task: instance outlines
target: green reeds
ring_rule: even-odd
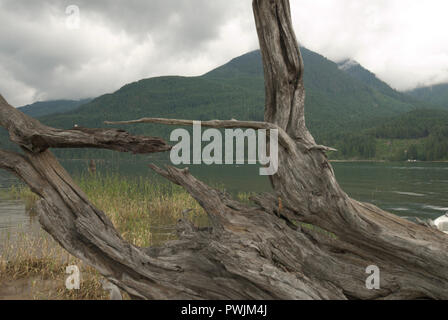
[[[137,246],[144,247],[161,244],[167,241],[176,239],[176,223],[181,218],[187,218],[200,227],[208,225],[208,220],[206,214],[196,201],[182,188],[168,182],[152,181],[142,177],[125,177],[118,174],[110,174],[104,175],[97,173],[81,175],[75,178],[76,182],[85,193],[93,204],[106,213],[117,229],[127,241]],[[80,260],[73,257],[62,248],[47,234],[42,230],[36,233],[30,233],[28,229],[18,229],[0,235],[0,241],[2,241],[0,261],[0,290],[2,283],[27,279],[33,284],[30,288],[31,297],[35,299],[100,299],[107,298],[107,294],[102,289],[99,281],[101,277],[94,269],[83,264]],[[38,198],[29,188],[23,185],[19,185],[10,188],[7,194],[10,198],[23,200],[26,204],[27,211],[31,211]],[[69,265],[77,265],[82,271],[83,276],[80,290],[66,290],[65,285],[65,268]],[[49,282],[54,284],[48,288],[41,284]],[[193,209],[184,214],[186,209]]]

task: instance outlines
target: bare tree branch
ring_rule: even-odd
[[[205,127],[216,128],[244,128],[273,130],[278,130],[279,134],[279,143],[287,149],[291,150],[296,143],[286,133],[283,129],[274,124],[266,122],[247,121],[229,120],[211,120],[209,121],[201,121],[201,126]],[[171,125],[181,125],[186,126],[193,125],[195,121],[193,120],[176,119],[156,118],[142,118],[142,119],[126,121],[105,121],[104,124],[121,125],[128,124],[151,123]]]
[[[286,150],[294,150],[299,141],[295,141],[281,128],[273,123],[252,121],[240,121],[234,119],[230,120],[220,120],[200,121],[201,126],[213,128],[248,128],[258,130],[262,129],[271,130],[278,130],[279,136],[279,142]],[[189,126],[194,124],[194,120],[159,118],[141,118],[143,119],[124,121],[105,121],[104,124],[117,125],[137,124],[146,123],[150,123],[170,125],[178,125]],[[336,149],[320,145],[305,145],[306,149],[310,151],[312,150],[331,151],[337,151]],[[267,133],[269,136],[269,131]]]
[[[42,152],[50,148],[97,148],[113,150],[122,152],[143,153],[164,152],[170,150],[171,146],[166,143],[163,139],[159,138],[140,136],[134,136],[122,130],[112,129],[92,129],[76,127],[70,130],[64,130],[52,128],[44,125],[38,121],[24,114],[7,103],[4,98],[0,94],[0,125],[6,128],[9,132],[11,140],[27,150],[34,152]]]

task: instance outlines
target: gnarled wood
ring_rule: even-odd
[[[68,130],[55,129],[44,125],[37,120],[29,117],[7,103],[5,99],[0,94],[0,125],[9,131],[11,141],[32,152],[41,152],[51,148],[99,148],[113,150],[122,152],[143,153],[170,151],[171,147],[163,139],[159,138],[139,136],[133,136],[123,130],[111,129],[93,129],[78,127]]]
[[[248,128],[255,129],[278,130],[279,143],[286,149],[293,149],[295,144],[295,143],[283,129],[274,124],[266,122],[249,121],[227,120],[212,120],[208,121],[200,121],[201,126],[205,127],[216,128]],[[191,120],[177,119],[155,118],[142,118],[142,119],[126,121],[105,121],[104,124],[110,124],[119,125],[130,124],[153,123],[171,125],[183,125],[181,126],[193,125],[195,121]],[[312,147],[318,147],[317,145]]]
[[[201,122],[214,127],[279,128],[284,144],[279,150],[279,170],[271,179],[275,193],[253,197],[254,206],[245,205],[231,199],[227,194],[209,187],[189,174],[188,170],[151,166],[158,174],[183,187],[200,203],[210,218],[212,228],[200,229],[184,219],[179,223],[178,232],[179,240],[169,242],[160,247],[138,248],[124,242],[105,215],[93,206],[46,148],[71,145],[74,138],[78,145],[101,147],[108,143],[90,144],[70,130],[60,131],[46,127],[10,108],[4,100],[0,99],[0,124],[8,129],[13,140],[25,149],[24,155],[0,151],[0,166],[17,174],[42,198],[38,207],[41,224],[67,250],[95,267],[112,282],[136,298],[176,299],[180,298],[227,299],[380,299],[419,298],[448,299],[448,237],[440,231],[399,218],[374,206],[351,199],[339,186],[325,153],[329,148],[317,145],[305,126],[304,109],[303,63],[292,27],[288,0],[253,0],[253,7],[264,65],[266,84],[266,102],[265,123],[222,121]],[[381,273],[380,290],[370,290],[365,287],[366,269],[370,265],[379,266]],[[151,122],[190,125],[191,121],[147,118],[123,123]],[[82,134],[92,137],[98,134],[83,129]],[[160,149],[137,149],[143,152],[161,151]]]

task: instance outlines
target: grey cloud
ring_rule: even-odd
[[[96,0],[0,0],[0,91],[14,105],[29,103],[39,99],[76,98],[91,97],[116,90],[124,84],[147,77],[170,74],[198,75],[258,46],[250,0]],[[291,0],[293,20],[298,38],[303,45],[336,61],[346,58],[353,58],[398,89],[407,89],[420,85],[448,81],[448,39],[445,33],[448,23],[444,16],[448,6],[446,0],[429,0],[425,2],[418,0]],[[76,4],[80,9],[81,23],[79,30],[68,30],[65,26],[65,7]]]
[[[448,82],[448,38],[446,34],[448,23],[446,16],[448,9],[448,2],[444,0],[430,0],[426,1],[414,0],[328,0],[312,1],[300,0],[291,2],[293,8],[294,24],[301,40],[304,45],[336,61],[346,58],[353,58],[394,87],[400,90],[406,90],[423,85],[430,85],[442,82]]]
[[[86,95],[96,95],[113,90],[129,81],[135,81],[141,77],[162,74],[164,70],[175,73],[180,72],[195,73],[194,68],[185,65],[207,51],[208,44],[219,38],[222,26],[235,17],[234,10],[240,6],[240,1],[179,0],[125,1],[114,0],[92,1],[85,0],[73,1],[62,1],[0,0],[0,44],[0,64],[5,71],[2,76],[13,76],[15,85],[2,89],[14,104],[27,103],[37,99],[62,98],[77,98]],[[64,29],[65,8],[73,3],[80,8],[81,28],[77,32]],[[203,65],[198,62],[197,73],[206,71]],[[25,99],[23,93],[13,92],[18,89],[29,93]]]

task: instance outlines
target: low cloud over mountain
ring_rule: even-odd
[[[129,1],[107,0],[97,1],[45,0],[41,1],[21,0],[0,0],[0,91],[13,105],[23,105],[37,100],[60,99],[76,99],[95,96],[115,90],[126,83],[148,77],[167,74],[198,75],[235,57],[258,47],[250,0],[173,0]],[[448,81],[448,39],[445,35],[448,23],[444,16],[448,6],[445,0],[432,0],[424,2],[416,0],[323,0],[319,1],[295,0],[291,3],[294,23],[301,44],[336,61],[351,58],[357,61],[394,87],[403,90],[422,85],[429,85]],[[78,6],[80,14],[79,29],[67,28],[66,8],[71,5]]]

